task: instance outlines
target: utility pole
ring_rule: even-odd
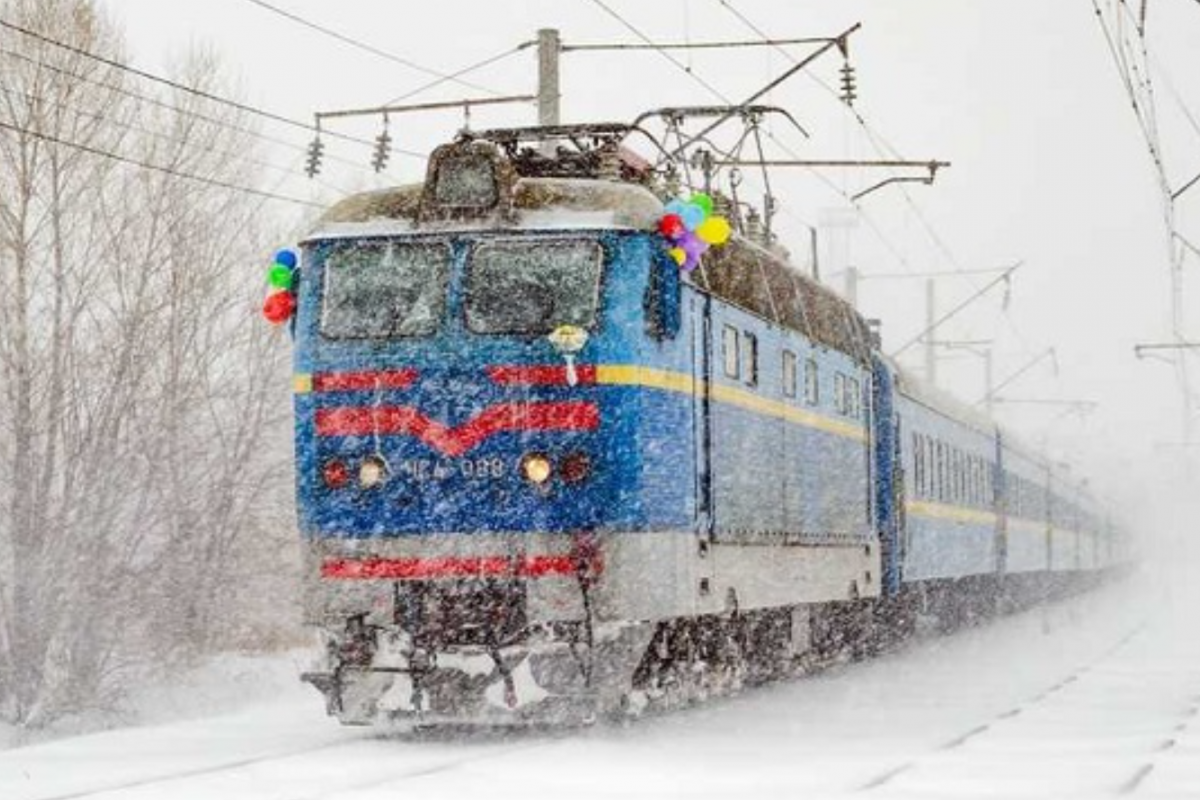
[[[539,29],[537,37],[538,55],[538,90],[537,94],[538,122],[539,126],[555,126],[560,124],[560,98],[559,57],[562,45],[559,30],[551,28]],[[553,157],[555,144],[547,140],[543,145],[543,154]]]
[[[851,306],[857,308],[858,285],[860,272],[856,266],[847,266],[845,271],[844,280],[844,292],[845,298]]]

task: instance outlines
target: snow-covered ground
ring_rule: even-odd
[[[900,653],[664,717],[567,733],[411,736],[341,728],[324,717],[317,693],[290,683],[291,659],[277,660],[263,673],[286,683],[262,689],[263,701],[236,712],[62,740],[0,752],[0,799],[95,797],[105,800],[287,798],[493,798],[708,797],[819,798],[863,795],[882,798],[937,798],[1200,797],[1200,637],[1194,636],[1194,597],[1136,581],[908,649]],[[171,710],[166,697],[145,700],[165,714],[195,712],[188,704]],[[223,696],[195,686],[193,696]]]

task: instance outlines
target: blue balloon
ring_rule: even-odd
[[[297,256],[291,249],[281,249],[275,255],[275,262],[284,266],[290,269],[295,269],[297,262]]]
[[[664,208],[664,214],[674,214],[678,215],[682,218],[685,205],[684,201],[677,199],[673,199],[666,204]]]
[[[693,231],[703,222],[707,215],[702,207],[691,203],[686,203],[680,212],[678,212],[685,226],[688,231]]]

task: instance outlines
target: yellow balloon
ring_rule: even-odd
[[[727,219],[719,216],[711,216],[695,228],[695,233],[700,239],[710,245],[721,245],[729,240],[731,233],[731,228]]]
[[[682,265],[685,261],[687,256],[686,251],[678,247],[669,249],[669,254],[678,265]]]

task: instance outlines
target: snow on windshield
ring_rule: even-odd
[[[425,336],[433,333],[444,313],[451,250],[447,244],[382,242],[372,243],[358,242],[334,251],[326,261],[322,333],[331,338],[369,338]]]
[[[597,242],[587,240],[553,241],[505,241],[477,245],[470,257],[467,279],[465,312],[468,327],[472,332],[490,334],[542,334],[566,324],[589,329],[594,323],[597,309],[602,258],[602,251]]]

